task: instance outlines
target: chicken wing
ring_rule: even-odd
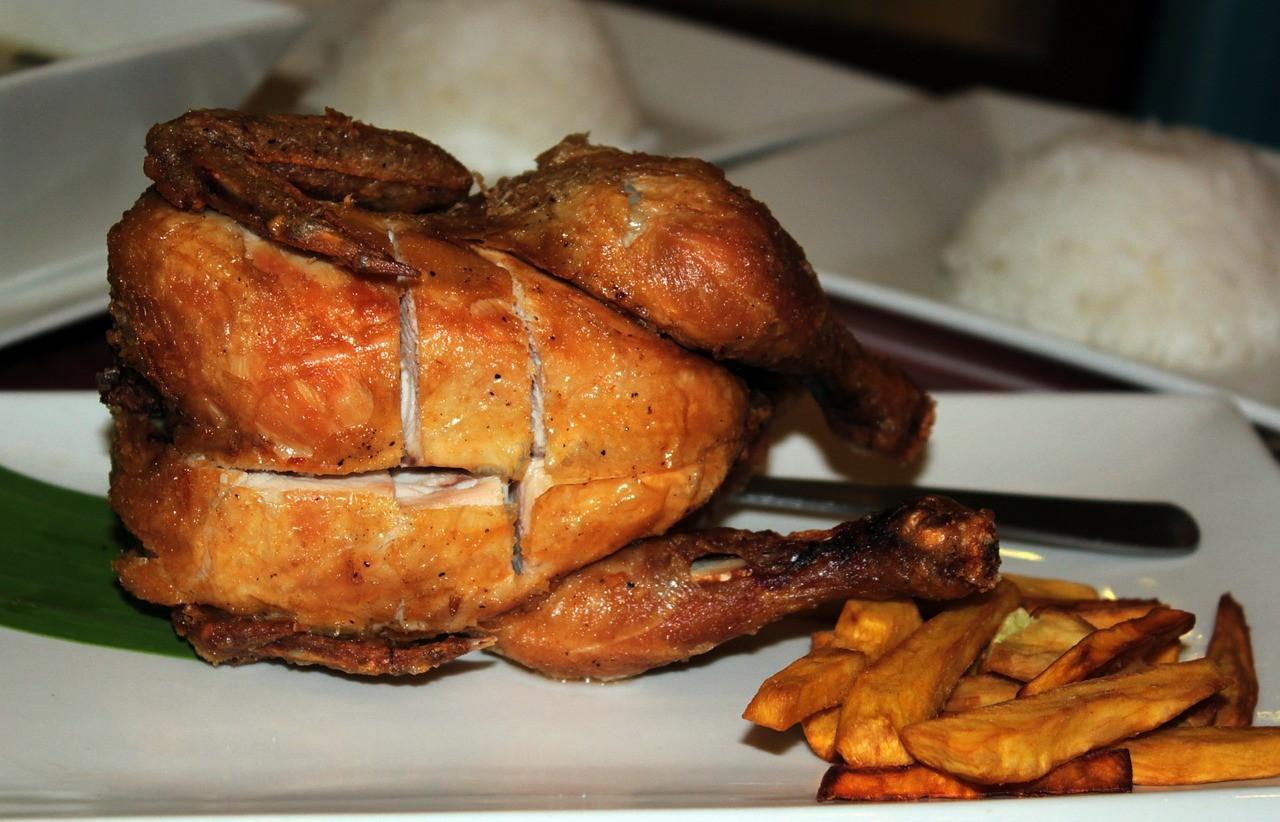
[[[416,277],[418,271],[395,260],[378,237],[344,216],[336,201],[384,211],[417,211],[452,204],[465,196],[474,183],[470,172],[443,149],[416,135],[370,127],[332,110],[321,116],[291,115],[251,115],[227,109],[195,110],[152,128],[147,135],[144,171],[164,197],[179,208],[200,212],[209,206],[249,226],[266,237],[333,258],[360,272],[385,276]]]

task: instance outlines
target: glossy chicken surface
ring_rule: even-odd
[[[195,213],[177,210],[154,193],[147,193],[110,232],[108,249],[115,327],[110,335],[121,361],[134,367],[165,400],[166,419],[176,446],[238,467],[319,473],[342,473],[395,466],[402,461],[404,436],[399,408],[400,376],[399,290],[393,282],[355,278],[332,262],[304,257],[260,238],[216,212]]]
[[[451,204],[466,194],[472,185],[471,174],[448,153],[417,135],[373,128],[333,111],[303,120],[291,115],[251,115],[229,109],[192,111],[172,121],[156,125],[147,134],[144,170],[165,198],[179,208],[202,212],[207,206],[236,219],[265,237],[329,257],[359,271],[384,276],[416,276],[416,270],[394,259],[377,236],[342,215],[338,201],[383,211],[414,211]]]
[[[702,653],[734,637],[753,633],[772,621],[826,602],[858,597],[912,596],[925,599],[955,599],[995,579],[999,550],[992,518],[940,497],[926,497],[829,530],[780,535],[720,528],[641,540],[571,576],[531,608],[503,616],[486,625],[496,639],[493,650],[528,667],[565,679],[618,679]]]
[[[110,500],[148,550],[116,564],[126,589],[166,606],[200,602],[236,615],[286,614],[317,631],[332,632],[353,626],[439,632],[460,631],[547,591],[552,580],[635,539],[664,532],[711,497],[754,435],[752,397],[740,379],[574,289],[505,255],[446,243],[407,226],[396,229],[402,259],[420,264],[428,275],[406,284],[358,279],[327,261],[310,259],[248,234],[227,218],[178,210],[149,194],[113,229],[110,256],[118,355],[164,398],[166,442],[153,440],[151,427],[119,411]],[[486,495],[454,493],[459,481],[487,487]]]
[[[783,535],[723,528],[686,532],[641,540],[566,577],[549,596],[484,624],[469,648],[458,636],[439,637],[399,631],[342,640],[316,636],[291,618],[245,619],[201,606],[187,606],[175,613],[175,624],[205,657],[229,663],[281,658],[299,664],[318,664],[354,673],[367,673],[372,665],[396,673],[418,673],[477,647],[485,647],[538,672],[561,679],[615,680],[690,658],[783,617],[828,601],[858,596],[906,595],[934,599],[954,598],[991,585],[997,576],[998,546],[991,517],[938,497],[926,497],[832,529]]]
[[[714,357],[798,377],[814,392],[834,429],[852,443],[909,460],[919,450],[932,421],[932,404],[892,363],[864,350],[833,311],[800,247],[760,203],[726,180],[718,168],[696,159],[663,157],[592,145],[580,136],[571,136],[539,157],[536,170],[503,181],[453,213],[462,222],[471,221],[487,245],[506,249],[635,316],[686,346]]]
[[[485,646],[554,676],[621,676],[682,659],[842,591],[955,597],[994,584],[990,514],[954,511],[923,501],[913,511],[936,525],[910,532],[864,523],[821,536],[682,531],[677,527],[753,464],[778,391],[793,383],[812,389],[849,443],[902,458],[918,452],[932,421],[932,402],[893,365],[863,350],[830,310],[800,250],[763,207],[704,162],[619,153],[571,138],[544,157],[539,169],[468,198],[469,177],[443,151],[418,137],[366,127],[337,114],[266,118],[213,110],[191,113],[151,131],[146,171],[156,183],[110,232],[108,245],[116,367],[101,382],[116,424],[110,501],[141,545],[114,563],[122,583],[133,595],[174,608],[176,628],[211,662],[276,658],[363,674],[413,673]],[[669,600],[664,624],[651,610],[631,626],[597,619],[592,634],[566,629],[566,606],[621,615],[616,591],[593,589],[590,580],[612,561],[690,595]],[[692,547],[715,544],[742,561],[736,586],[685,586]],[[601,674],[596,664],[612,637],[624,662]],[[906,573],[937,545],[925,574]],[[662,625],[683,625],[677,640]]]

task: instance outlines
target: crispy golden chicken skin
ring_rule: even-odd
[[[640,540],[565,579],[550,595],[530,607],[486,623],[498,653],[548,675],[566,679],[618,679],[701,654],[730,639],[752,633],[786,615],[810,609],[822,603],[855,597],[911,596],[923,599],[953,599],[993,584],[998,575],[998,544],[991,512],[969,510],[946,498],[923,497],[832,529],[783,535],[722,528],[666,535]]]
[[[933,422],[933,403],[894,363],[863,349],[832,308],[801,248],[760,202],[729,182],[718,168],[699,159],[665,157],[594,145],[578,134],[541,154],[533,171],[506,179],[451,212],[450,217],[489,246],[505,249],[635,316],[689,348],[723,359],[797,377],[815,394],[834,430],[852,443],[910,460],[922,445]]]
[[[954,598],[993,585],[998,577],[998,548],[991,512],[968,510],[945,498],[925,497],[832,529],[783,535],[719,528],[643,539],[566,577],[550,596],[482,625],[479,637],[426,637],[402,631],[371,635],[318,637],[289,619],[242,619],[206,606],[187,606],[174,613],[178,628],[206,658],[229,662],[280,659],[364,674],[377,667],[385,672],[418,673],[467,650],[468,640],[546,675],[562,679],[614,680],[687,659],[786,616],[827,601],[856,596],[908,595],[936,599]]]
[[[410,223],[394,229],[401,255],[428,274],[408,284],[361,280],[334,266],[265,242],[220,215],[183,212],[147,194],[111,234],[114,333],[121,361],[146,379],[162,399],[164,430],[138,413],[118,409],[110,500],[146,548],[116,562],[123,585],[143,599],[168,605],[203,604],[237,615],[285,615],[314,631],[460,632],[547,591],[553,580],[638,538],[663,533],[711,498],[753,436],[753,397],[739,378],[569,286],[499,252],[480,252],[421,233]]]
[[[467,194],[473,183],[471,173],[445,150],[414,134],[371,127],[333,110],[317,116],[253,115],[226,109],[195,110],[148,130],[143,170],[167,201],[182,209],[200,212],[207,207],[232,217],[264,237],[328,257],[356,270],[386,276],[415,276],[415,270],[395,259],[375,232],[357,220],[346,218],[337,202],[382,211],[415,211],[454,203]]]
[[[394,283],[360,279],[329,261],[307,257],[261,239],[215,211],[198,214],[177,210],[154,193],[148,193],[112,228],[107,242],[114,326],[109,336],[121,362],[137,371],[164,398],[166,418],[179,449],[211,455],[226,464],[242,467],[320,473],[344,473],[395,466],[402,461],[404,440],[399,409],[400,349],[398,290]]]

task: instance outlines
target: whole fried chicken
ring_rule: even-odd
[[[321,116],[255,116],[220,110],[193,112],[151,130],[145,171],[156,182],[110,232],[108,245],[116,367],[102,377],[103,396],[115,420],[110,501],[140,545],[114,562],[123,587],[142,599],[173,607],[175,626],[207,660],[224,663],[273,658],[364,674],[415,673],[486,646],[555,677],[619,677],[688,657],[822,599],[855,593],[948,598],[993,585],[998,561],[990,516],[926,499],[897,513],[893,523],[931,521],[929,528],[868,524],[797,535],[681,531],[678,527],[753,464],[777,394],[793,382],[811,387],[851,443],[907,459],[927,437],[933,405],[895,366],[862,350],[832,313],[798,247],[763,208],[704,162],[625,154],[570,138],[530,174],[469,197],[469,175],[446,152],[420,138],[361,125],[333,111]],[[619,590],[590,583],[600,576],[701,593],[671,602],[667,616],[682,626],[679,641],[649,615],[644,631],[612,623],[588,637],[565,627],[561,599],[616,614]],[[732,585],[708,586],[690,571],[691,545],[736,562]],[[613,641],[624,664],[603,670],[596,664]],[[600,563],[627,563],[623,577]]]

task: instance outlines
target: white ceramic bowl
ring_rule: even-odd
[[[0,0],[0,42],[27,47],[59,57],[48,64],[0,76],[0,345],[87,314],[105,305],[105,237],[108,229],[148,185],[141,171],[146,130],[152,125],[195,107],[240,105],[252,93],[306,22],[295,8],[245,0]]]

